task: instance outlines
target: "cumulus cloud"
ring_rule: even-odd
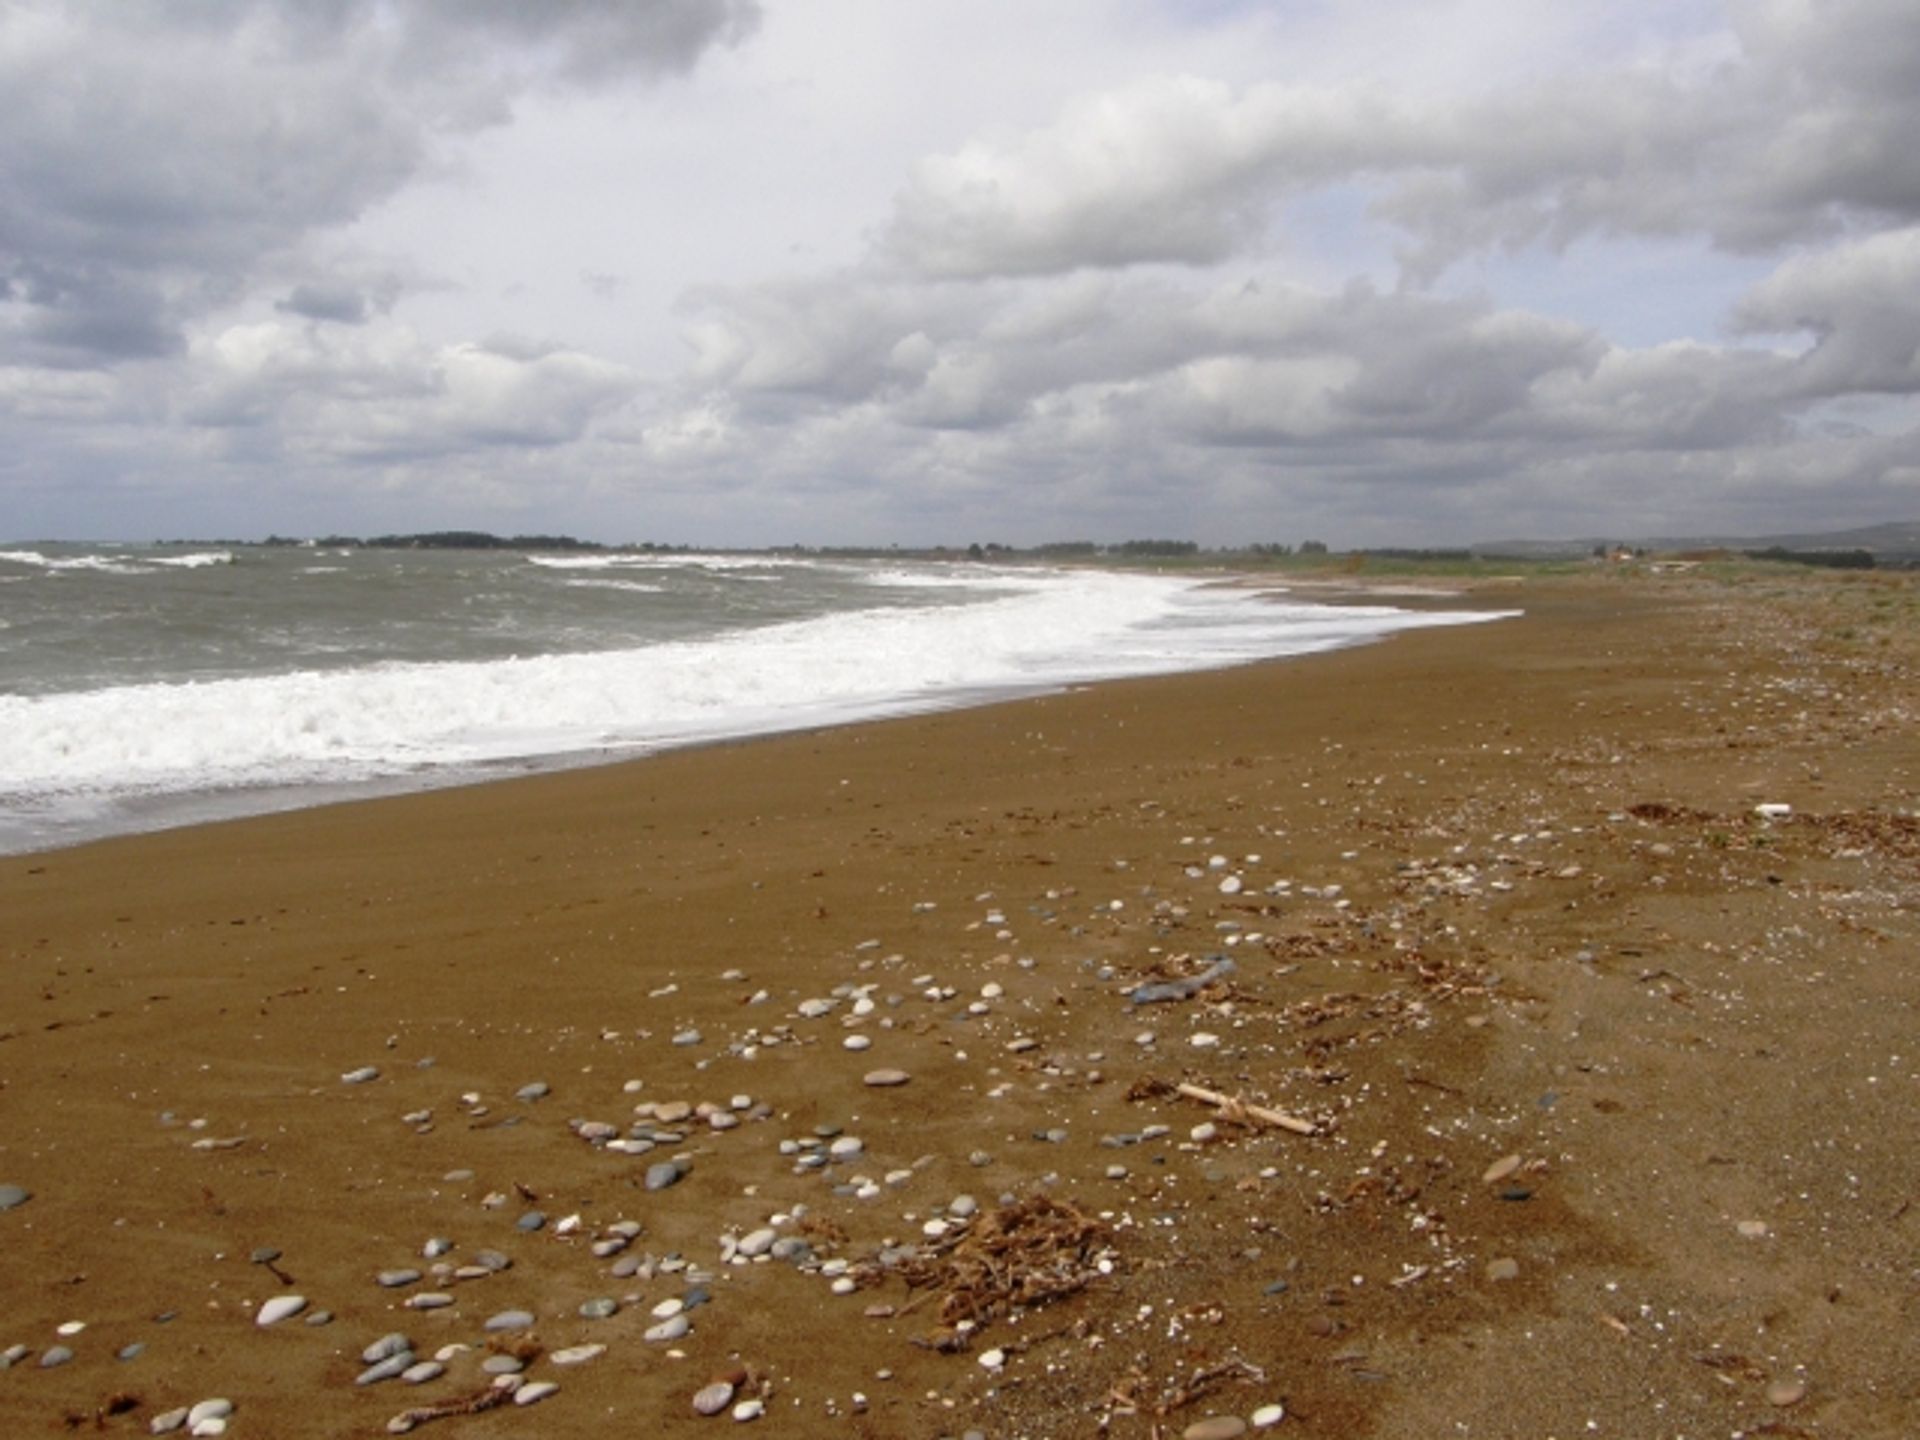
[[[242,297],[266,261],[289,254],[315,233],[349,222],[423,172],[441,139],[506,121],[513,99],[531,88],[683,71],[711,46],[736,42],[751,31],[759,12],[751,0],[663,0],[645,5],[565,0],[533,6],[448,0],[391,6],[371,0],[211,0],[193,5],[127,6],[104,0],[29,0],[0,9],[0,274],[9,301],[0,312],[0,354],[50,363],[108,363],[177,349],[187,322]],[[346,321],[356,307],[344,294],[310,286],[285,298],[293,312]]]

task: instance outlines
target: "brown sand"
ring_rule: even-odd
[[[510,1306],[534,1310],[539,1346],[607,1345],[589,1364],[527,1370],[562,1387],[543,1403],[432,1422],[430,1437],[672,1435],[731,1424],[694,1416],[690,1397],[716,1374],[742,1370],[772,1433],[858,1436],[1179,1435],[1200,1419],[1284,1403],[1281,1433],[1332,1437],[1920,1435],[1920,1215],[1915,682],[1920,589],[1888,578],[1744,581],[1634,575],[1488,589],[1527,618],[1228,673],[1158,681],[0,860],[0,1178],[34,1197],[0,1216],[0,1342],[34,1352],[0,1375],[0,1434],[145,1433],[154,1414],[216,1394],[235,1401],[235,1437],[376,1436],[403,1409],[478,1390],[475,1353],[426,1386],[353,1386],[362,1346],[399,1329],[427,1356]],[[592,1148],[569,1121],[631,1122],[635,1103],[744,1096],[770,1110],[639,1158]],[[623,1217],[645,1226],[632,1251],[715,1271],[683,1341],[645,1343],[653,1305],[688,1288],[684,1273],[615,1280],[587,1242]],[[786,1262],[723,1266],[718,1245],[802,1204],[816,1255],[851,1260],[857,1294]],[[432,1235],[514,1259],[490,1278],[382,1290],[375,1272],[415,1264]],[[1227,952],[1238,970],[1190,1001],[1131,1007],[1123,992]],[[1182,1080],[1316,1122],[1313,1137],[1243,1122],[1173,1093]],[[864,1156],[802,1175],[778,1145],[826,1125],[864,1139]],[[255,1326],[258,1305],[290,1291],[334,1312],[331,1325]],[[799,1001],[870,984],[875,1011],[800,1018]],[[930,1243],[924,1223],[962,1192],[983,1203],[973,1227]],[[647,1192],[646,1166],[672,1153],[691,1161],[678,1186]],[[862,1086],[878,1065],[911,1072],[900,1089]],[[610,1320],[577,1315],[596,1295],[626,1302]],[[70,1364],[39,1364],[72,1319]],[[448,1309],[402,1308],[427,1287],[452,1294]],[[834,1193],[859,1174],[882,1183],[878,1199]],[[1171,1133],[1119,1149],[1101,1143],[1157,1124]],[[537,1235],[514,1228],[535,1207],[556,1222]],[[870,1263],[885,1239],[920,1251]],[[994,1315],[996,1293],[1036,1303]]]

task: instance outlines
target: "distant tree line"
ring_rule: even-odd
[[[1872,552],[1863,549],[1847,550],[1791,550],[1777,545],[1761,550],[1750,550],[1743,553],[1752,559],[1840,569],[1867,570],[1876,568],[1876,561]]]

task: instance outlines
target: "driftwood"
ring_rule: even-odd
[[[1171,1085],[1149,1079],[1133,1088],[1128,1097],[1135,1099],[1154,1094],[1172,1093],[1214,1106],[1222,1119],[1239,1123],[1256,1122],[1286,1130],[1297,1135],[1310,1136],[1320,1133],[1320,1127],[1313,1122],[1186,1082]]]
[[[967,1321],[976,1327],[1013,1309],[1032,1308],[1075,1293],[1099,1277],[1101,1260],[1109,1255],[1110,1233],[1105,1225],[1070,1204],[1035,1195],[991,1213],[904,1258],[890,1267],[913,1288],[939,1297],[939,1319],[950,1327]],[[901,1313],[916,1307],[923,1296],[908,1304]]]

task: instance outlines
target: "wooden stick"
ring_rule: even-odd
[[[1178,1094],[1225,1110],[1234,1109],[1262,1122],[1301,1135],[1315,1135],[1319,1128],[1312,1122],[1271,1109],[1235,1100],[1234,1098],[1187,1083],[1179,1083],[1174,1088]]]

